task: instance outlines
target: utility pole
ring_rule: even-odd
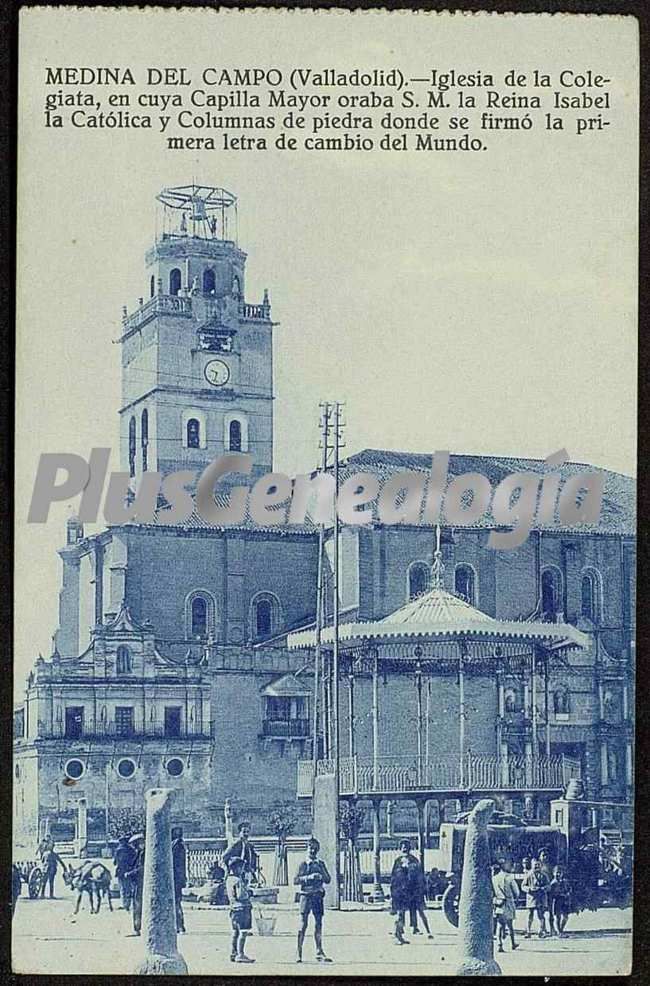
[[[317,572],[317,591],[315,637],[314,707],[313,712],[313,741],[312,760],[313,764],[312,785],[312,816],[314,809],[315,799],[314,795],[319,749],[319,690],[321,686],[321,667],[322,655],[321,640],[323,621],[323,603],[324,591],[323,568],[323,558],[325,535],[325,527],[322,522],[319,528]],[[324,475],[328,464],[329,435],[331,416],[330,404],[321,404],[322,415],[320,424],[322,431],[321,445],[322,453],[321,470]],[[326,728],[324,695],[320,712],[322,716],[323,736],[324,741]],[[324,684],[324,673],[322,679]]]
[[[335,857],[336,899],[340,907],[340,841],[339,837],[340,823],[340,805],[340,736],[339,713],[339,590],[340,586],[339,571],[339,539],[340,535],[338,509],[340,450],[342,437],[341,430],[342,426],[341,415],[342,403],[334,402],[334,473],[335,501],[333,535],[333,644],[332,667],[333,684],[332,695],[334,767],[335,815],[336,849]]]

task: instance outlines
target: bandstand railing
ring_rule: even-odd
[[[443,792],[474,791],[509,791],[562,790],[570,780],[580,778],[580,763],[563,755],[549,756],[517,756],[503,757],[468,753],[462,761],[457,757],[444,757],[419,763],[417,757],[348,757],[340,759],[340,791],[342,795],[389,794],[429,791]],[[312,793],[313,761],[298,761],[297,791],[298,797],[310,797]],[[334,765],[332,760],[318,760],[317,774],[334,774]]]

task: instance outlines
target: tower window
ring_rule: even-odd
[[[471,605],[475,605],[476,601],[476,584],[475,573],[472,567],[468,565],[458,565],[455,571],[455,592],[462,597]]]
[[[584,573],[581,584],[581,608],[582,616],[594,623],[598,622],[600,615],[600,604],[599,581],[596,572],[590,571]]]
[[[191,607],[191,633],[192,637],[197,637],[204,638],[207,634],[208,613],[206,599],[201,596],[197,596],[192,600]]]
[[[132,663],[131,654],[127,646],[121,646],[117,648],[116,667],[117,674],[128,674],[132,672]]]
[[[169,280],[169,291],[170,295],[179,295],[181,288],[181,272],[179,268],[175,268],[170,271]]]
[[[155,293],[155,276],[152,274],[150,278],[150,298],[153,298]]]
[[[187,423],[187,447],[196,449],[200,448],[200,424],[198,420],[194,418],[190,418]]]
[[[236,274],[233,278],[232,289],[232,293],[234,298],[238,300],[241,298],[241,284],[239,279]]]
[[[128,451],[129,467],[129,473],[130,477],[135,477],[136,441],[136,420],[134,416],[131,416],[129,423]]]
[[[541,583],[542,603],[542,615],[548,619],[555,620],[560,610],[560,579],[559,574],[554,568],[547,568],[542,573]]]
[[[148,442],[148,413],[147,409],[142,410],[141,423],[141,436],[142,458],[142,466],[143,472],[146,472],[148,467],[148,456],[147,452]]]
[[[203,273],[203,295],[209,295],[214,294],[216,286],[215,271],[210,268],[206,268]]]
[[[411,565],[408,572],[408,599],[412,600],[426,591],[429,583],[429,568],[424,562],[419,562]]]
[[[238,452],[242,450],[242,433],[241,422],[236,419],[231,421],[229,427],[229,451],[233,451]]]

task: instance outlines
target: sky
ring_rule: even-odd
[[[636,454],[637,63],[635,22],[629,18],[361,13],[79,10],[42,8],[22,12],[19,83],[15,672],[17,694],[37,654],[49,654],[55,629],[67,506],[54,508],[46,525],[25,524],[39,454],[68,451],[87,457],[91,447],[111,445],[117,454],[120,358],[117,344],[124,303],[131,312],[147,291],[143,254],[153,241],[155,197],[161,188],[195,181],[227,188],[239,197],[239,244],[247,253],[247,300],[256,303],[269,288],[275,328],[275,468],[289,474],[313,468],[318,460],[318,402],[346,401],[346,453],[368,447],[544,457],[565,446],[573,459],[633,474]],[[593,68],[612,78],[613,124],[606,133],[550,139],[542,130],[492,140],[485,153],[167,152],[159,135],[145,131],[50,130],[42,126],[45,66],[101,65],[110,64],[130,67],[142,76],[145,66],[183,65],[198,76],[202,66],[338,67],[483,70]]]

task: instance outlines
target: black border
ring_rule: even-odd
[[[0,726],[6,746],[6,764],[12,763],[13,674],[9,671],[12,651],[13,533],[13,454],[15,363],[15,275],[16,153],[18,25],[20,7],[107,7],[241,9],[271,7],[287,9],[404,10],[511,13],[608,14],[635,16],[639,25],[641,68],[640,116],[639,354],[638,481],[639,523],[637,557],[637,647],[635,869],[633,973],[625,977],[584,976],[578,979],[579,986],[609,986],[619,982],[650,983],[650,930],[647,911],[650,892],[650,859],[646,813],[650,810],[650,785],[644,765],[650,760],[649,730],[650,714],[643,701],[650,674],[643,663],[648,637],[648,620],[643,603],[648,595],[650,556],[647,465],[650,460],[650,396],[646,368],[650,355],[650,302],[643,288],[648,281],[650,248],[648,224],[650,155],[648,136],[650,89],[647,78],[650,28],[650,4],[641,0],[466,0],[460,4],[441,0],[396,0],[384,3],[343,0],[251,0],[245,3],[226,0],[221,4],[160,1],[154,4],[122,3],[43,3],[6,0],[0,6],[0,227],[5,233],[0,242],[0,303],[4,317],[0,323],[0,522],[5,533],[0,543],[0,647],[6,670],[0,681]],[[8,902],[0,912],[0,983],[49,982],[69,986],[68,975],[18,975],[11,972],[11,910]],[[279,985],[309,983],[356,983],[353,977],[336,976],[334,968],[331,976],[307,977],[244,976],[230,977],[209,976],[193,977],[207,982],[272,983]],[[2,855],[0,900],[10,901],[11,839],[7,824],[0,844]],[[8,782],[0,787],[0,811],[6,820],[12,817],[11,768],[4,774]],[[545,977],[542,971],[538,976],[502,977],[512,983],[551,982],[567,977]],[[461,977],[408,977],[407,982],[452,982]],[[83,978],[94,983],[114,984],[117,977],[96,975]],[[372,976],[373,982],[394,986],[397,976]],[[175,977],[163,977],[169,983],[179,982]]]

